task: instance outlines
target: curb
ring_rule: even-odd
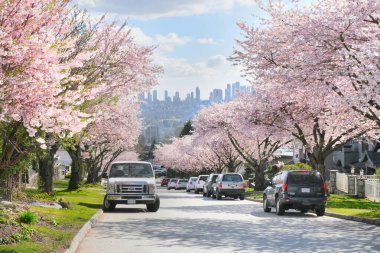
[[[374,219],[363,218],[351,216],[339,214],[327,212],[326,211],[325,216],[327,216],[342,219],[347,220],[369,224],[371,225],[380,226],[380,220]],[[252,202],[262,203],[263,202],[262,200],[252,199],[245,199]]]
[[[103,213],[103,212],[104,211],[100,210],[92,216],[89,221],[86,222],[79,231],[73,239],[70,244],[70,246],[66,251],[65,249],[64,253],[75,253],[78,248],[79,245],[85,237],[88,232],[91,228],[95,226],[98,220]]]

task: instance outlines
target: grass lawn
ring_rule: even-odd
[[[71,241],[82,226],[100,209],[102,204],[104,191],[102,187],[93,185],[74,191],[66,191],[68,181],[64,181],[55,182],[55,195],[49,198],[56,200],[63,197],[65,201],[69,201],[72,205],[72,209],[56,209],[45,207],[30,206],[30,210],[38,214],[39,222],[31,226],[36,232],[39,239],[36,241],[22,241],[16,244],[8,245],[0,245],[0,252],[26,252],[30,253],[35,252],[62,252],[69,247]],[[45,199],[49,199],[48,195],[38,194],[36,191],[28,190],[27,194],[36,198]]]
[[[380,203],[372,202],[367,199],[354,197],[350,196],[340,195],[331,194],[328,199],[327,212],[336,213],[338,214],[354,216],[363,218],[380,219]]]

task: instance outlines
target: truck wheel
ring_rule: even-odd
[[[241,194],[239,197],[240,200],[244,200],[245,198],[244,194]]]
[[[104,199],[103,203],[103,207],[102,208],[104,212],[109,212],[114,211],[114,210],[116,206],[116,204],[108,201],[107,196],[105,196]]]
[[[160,200],[158,196],[156,196],[156,201],[152,204],[146,204],[147,210],[150,212],[157,212],[160,206]]]
[[[315,211],[318,217],[319,216],[324,216],[325,212],[325,207],[323,206],[319,208],[315,210]]]

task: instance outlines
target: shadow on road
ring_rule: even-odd
[[[252,248],[257,252],[263,251],[270,252],[356,252],[377,253],[380,249],[376,233],[363,235],[364,230],[359,227],[351,227],[345,236],[342,230],[340,221],[315,225],[315,219],[295,219],[290,223],[289,219],[284,219],[273,216],[273,223],[259,221],[255,222],[217,219],[212,222],[208,219],[187,219],[183,218],[170,219],[166,218],[159,219],[149,218],[141,220],[135,220],[115,222],[104,222],[97,227],[100,231],[98,238],[109,239],[142,238],[149,240],[151,246],[164,248],[178,245],[190,247],[196,245],[205,249],[220,249],[231,248],[235,252],[243,251],[248,253]],[[195,215],[198,210],[193,207],[187,207],[193,210]]]

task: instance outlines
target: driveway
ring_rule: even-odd
[[[218,200],[211,199],[183,191],[160,189],[161,207],[157,213],[148,213],[143,205],[117,206],[114,213],[104,213],[95,228],[91,230],[80,246],[77,252],[84,253],[108,252],[141,253],[159,252],[168,253],[186,253],[215,252],[219,253],[242,252],[340,252],[380,252],[380,227],[328,217],[318,217],[313,213],[304,214],[291,210],[281,217],[271,213],[264,213],[260,203],[228,199]]]

